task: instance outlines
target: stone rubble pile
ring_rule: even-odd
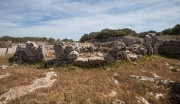
[[[156,34],[150,33],[151,34],[147,34],[144,40],[144,42],[140,39],[128,36],[126,36],[122,37],[122,41],[115,41],[100,43],[101,42],[89,43],[65,43],[61,42],[55,43],[52,49],[53,50],[48,50],[45,46],[41,45],[37,46],[34,42],[29,42],[31,41],[26,42],[26,45],[23,49],[23,47],[19,45],[16,50],[16,52],[14,56],[14,60],[18,61],[21,60],[40,61],[53,59],[53,61],[57,61],[55,62],[59,64],[66,63],[72,63],[76,65],[97,64],[101,64],[105,62],[108,63],[113,62],[117,60],[122,60],[126,59],[132,61],[133,61],[137,60],[140,56],[145,55],[151,55],[157,52],[157,39]],[[51,56],[51,59],[46,57]],[[51,54],[51,55],[48,54],[52,53]],[[49,62],[51,61],[46,61]]]
[[[12,42],[10,41],[0,41],[0,48],[3,48],[12,47]]]
[[[16,49],[16,51],[14,56],[13,59],[18,62],[23,61],[29,60],[32,61],[41,61],[45,59],[46,54],[46,50],[44,46],[42,45],[37,46],[34,42],[32,42],[28,41],[27,43],[26,41],[26,46],[24,47],[23,48],[20,44]]]

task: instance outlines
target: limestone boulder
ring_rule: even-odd
[[[43,45],[39,45],[39,46],[36,51],[36,56],[37,60],[43,60],[45,57],[46,51],[44,46]]]
[[[163,55],[176,58],[180,59],[180,41],[176,40],[170,40],[172,41],[167,40],[162,43],[164,44],[159,45],[158,49],[158,53],[162,55]]]
[[[112,45],[111,49],[114,51],[125,51],[126,49],[126,45],[124,43],[120,42],[116,42],[112,43]]]
[[[106,58],[104,58],[107,63],[110,63],[115,61],[115,57],[114,57],[109,53],[104,57]]]
[[[80,52],[80,45],[78,43],[74,43],[73,47],[74,45],[74,50],[78,52]]]
[[[92,53],[93,53],[95,48],[94,45],[92,45],[89,47],[89,51]]]
[[[0,41],[0,48],[3,48],[12,47],[12,42],[10,41]]]
[[[62,60],[66,59],[66,55],[63,47],[62,44],[58,43],[55,43],[54,45],[54,49],[53,47],[55,54],[55,58],[58,60]]]
[[[126,51],[117,51],[115,55],[115,58],[118,60],[122,59],[126,59],[127,58],[127,54]]]
[[[103,57],[99,57],[93,56],[95,57],[89,57],[88,59],[88,63],[91,64],[101,64],[105,62],[104,58]]]
[[[138,59],[138,56],[135,54],[128,54],[128,59],[129,57],[131,61],[134,61]]]
[[[69,45],[65,47],[65,52],[68,53],[69,53],[75,50],[75,47],[73,45]]]
[[[30,57],[35,57],[36,56],[36,52],[37,46],[34,42],[29,41],[25,43],[27,44],[26,45],[25,50],[24,50],[26,55]]]
[[[96,53],[97,56],[102,57],[104,56],[103,53]]]
[[[73,64],[78,65],[79,65],[83,66],[88,64],[88,58],[79,58],[79,57],[73,61]]]
[[[147,51],[146,47],[142,46],[139,46],[135,51],[136,54],[145,55],[147,54]]]
[[[68,54],[67,55],[67,59],[69,60],[73,60],[78,58],[79,54],[77,51],[73,51]]]
[[[126,46],[130,46],[135,43],[133,38],[129,36],[124,36],[122,37],[122,41]]]

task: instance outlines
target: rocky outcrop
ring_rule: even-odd
[[[104,58],[102,57],[98,57],[94,56],[96,57],[89,57],[88,59],[88,63],[91,64],[101,64],[105,62]]]
[[[10,41],[0,41],[0,48],[3,48],[12,47],[12,42]]]
[[[81,66],[87,65],[88,63],[88,58],[77,58],[77,59],[73,61],[73,64]]]
[[[55,52],[55,58],[58,60],[62,60],[66,59],[66,56],[65,51],[63,45],[64,44],[59,43],[55,43],[54,46],[54,48],[53,48]]]
[[[147,51],[146,47],[142,46],[140,46],[136,49],[138,50],[135,50],[135,53],[138,54],[142,55],[146,55]]]
[[[77,51],[73,51],[68,54],[67,55],[67,59],[69,60],[73,60],[78,58],[79,54]]]
[[[14,61],[18,62],[19,63],[22,61],[28,61],[26,60],[35,61],[41,61],[45,59],[46,50],[45,50],[44,46],[40,45],[38,46],[33,42],[28,41],[27,43],[26,41],[26,46],[24,49],[20,44],[16,49],[16,51],[14,57],[13,56]]]
[[[33,42],[28,41],[27,43],[26,41],[25,54],[29,57],[35,57],[36,55],[37,45]]]
[[[145,48],[146,46],[147,51],[147,55],[151,55],[157,52],[157,39],[156,34],[152,33],[149,33],[149,34],[145,36],[144,43]]]
[[[69,45],[65,47],[65,52],[68,53],[69,53],[75,50],[75,47],[73,45]]]
[[[123,38],[122,36],[122,41],[125,45],[126,43],[126,46],[130,46],[134,43],[133,38],[132,38],[128,36],[124,36]]]
[[[110,63],[115,61],[116,60],[115,57],[114,57],[109,53],[104,57],[106,58],[104,58],[107,63]]]
[[[61,42],[55,43],[53,48],[50,48],[53,50],[47,51],[47,49],[42,45],[37,45],[33,42],[26,42],[26,47],[24,48],[23,49],[20,45],[17,49],[15,55],[15,59],[24,60],[29,60],[34,61],[39,60],[50,59],[54,61],[53,64],[59,65],[72,63],[76,65],[82,65],[91,64],[91,65],[95,64],[110,63],[115,61],[124,60],[134,61],[138,59],[140,57],[138,56],[147,55],[151,55],[157,52],[157,41],[156,34],[147,34],[144,40],[144,43],[140,44],[142,40],[136,37],[125,36],[121,39],[123,40],[100,43],[102,42],[88,43],[70,43],[72,42],[67,43],[63,43]],[[53,53],[52,54],[50,54],[56,56],[53,58],[46,58],[49,53]],[[48,62],[52,62],[50,61],[45,61]]]
[[[159,45],[158,49],[158,53],[162,55],[163,55],[176,58],[180,59],[180,41],[167,40],[165,41],[160,45]]]
[[[43,45],[39,45],[36,51],[36,54],[37,60],[43,60],[45,57],[46,51],[44,46]]]

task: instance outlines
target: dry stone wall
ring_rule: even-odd
[[[14,58],[17,61],[21,60],[40,61],[45,61],[48,63],[64,64],[65,63],[72,63],[76,65],[96,64],[109,63],[113,62],[117,60],[127,60],[134,61],[143,55],[151,55],[155,53],[157,45],[156,40],[156,34],[147,34],[145,40],[144,38],[144,42],[140,41],[140,39],[127,36],[122,39],[122,41],[114,41],[106,42],[100,43],[102,42],[88,43],[76,43],[78,42],[72,43],[63,43],[61,42],[55,43],[53,47],[49,49],[53,49],[50,51],[43,45],[37,45],[33,42],[28,41],[27,43],[26,41],[26,46],[23,48],[22,46],[18,46],[15,53]],[[47,58],[49,55],[50,52],[52,56],[52,58]],[[51,60],[53,61],[48,61]]]
[[[12,42],[10,41],[0,41],[0,48],[3,48],[12,47]]]

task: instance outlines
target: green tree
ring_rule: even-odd
[[[61,41],[65,42],[74,42],[73,39],[68,39],[66,38]]]
[[[49,44],[53,45],[55,43],[55,39],[53,38],[49,38],[48,41]]]

